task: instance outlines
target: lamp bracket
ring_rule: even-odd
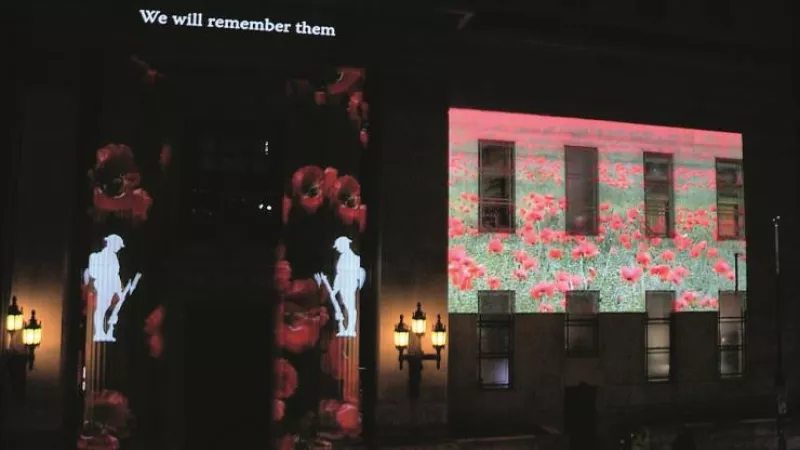
[[[404,362],[409,362],[409,364],[412,368],[419,366],[421,371],[423,361],[436,361],[436,365],[438,370],[440,368],[441,360],[441,354],[439,353],[434,354],[420,353],[407,353],[401,352],[399,356],[400,370],[403,370]]]
[[[416,359],[418,359],[424,361],[430,360],[433,361],[440,360],[442,356],[435,354],[406,354],[402,356],[407,360]]]

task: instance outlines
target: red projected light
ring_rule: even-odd
[[[601,312],[644,312],[646,291],[675,291],[675,310],[716,310],[720,292],[746,290],[746,272],[741,134],[591,120],[459,109],[450,109],[449,216],[449,311],[455,313],[477,313],[478,291],[509,290],[516,293],[516,312],[565,312],[567,292],[599,291]]]

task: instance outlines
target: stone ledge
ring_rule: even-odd
[[[547,435],[540,436],[528,435],[503,436],[471,439],[465,438],[459,439],[443,437],[438,438],[415,435],[410,439],[408,432],[404,437],[395,439],[384,437],[372,445],[365,444],[345,446],[337,446],[336,449],[349,450],[365,450],[369,448],[375,448],[391,450],[563,450],[568,448],[568,440],[565,436]]]

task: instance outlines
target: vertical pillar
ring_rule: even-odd
[[[283,233],[277,257],[275,283],[281,299],[276,324],[278,346],[275,416],[279,448],[291,448],[301,442],[310,445],[320,439],[329,441],[358,440],[361,434],[361,394],[359,354],[361,307],[362,295],[372,282],[372,262],[363,257],[371,253],[366,249],[367,207],[362,200],[363,155],[369,145],[368,104],[364,96],[365,73],[362,69],[341,68],[316,73],[303,79],[289,80],[287,87],[288,131],[286,165],[287,174],[282,211]]]
[[[78,448],[116,448],[128,441],[150,448],[157,448],[162,429],[160,401],[166,370],[159,361],[164,351],[163,331],[168,295],[164,290],[159,265],[167,244],[166,233],[171,206],[165,191],[170,167],[172,120],[168,87],[158,83],[158,79],[140,76],[137,65],[130,64],[129,55],[106,55],[104,64],[106,86],[95,147],[79,151],[94,153],[93,163],[84,169],[88,173],[84,192],[88,199],[88,217],[81,231],[88,242],[79,274],[83,306],[82,325],[85,335],[82,359],[84,396],[83,425]]]

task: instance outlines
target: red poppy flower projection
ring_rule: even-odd
[[[84,394],[87,399],[77,448],[125,448],[138,440],[141,430],[153,425],[146,419],[152,416],[147,390],[161,382],[149,375],[158,371],[156,360],[163,357],[166,346],[163,327],[168,312],[162,297],[150,282],[148,261],[157,251],[159,238],[147,233],[148,229],[163,229],[166,224],[153,206],[155,201],[147,191],[164,192],[172,150],[170,144],[142,146],[135,152],[125,144],[108,144],[94,152],[95,160],[89,172],[89,194],[91,225],[86,231],[91,243],[82,272],[81,293],[85,338],[81,359]],[[136,162],[158,162],[158,169],[142,172]],[[144,352],[148,355],[146,363],[142,363]]]
[[[675,310],[715,310],[720,291],[746,290],[746,269],[742,159],[742,138],[740,134],[579,119],[459,109],[449,110],[449,312],[476,313],[479,290],[515,290],[517,312],[564,312],[566,292],[585,290],[600,291],[600,312],[644,312],[646,291],[675,291]]]
[[[317,448],[321,443],[357,439],[361,433],[359,362],[359,317],[362,288],[366,281],[366,272],[361,259],[363,235],[367,225],[367,207],[362,198],[361,159],[368,141],[364,139],[368,106],[362,90],[363,70],[341,69],[337,73],[319,80],[294,80],[289,83],[289,101],[298,113],[290,116],[290,128],[297,131],[289,133],[289,170],[282,206],[283,235],[277,252],[273,281],[279,297],[275,327],[279,356],[275,364],[275,398],[272,412],[277,437],[276,448]]]
[[[106,214],[114,214],[140,222],[146,220],[152,203],[150,195],[140,187],[141,175],[135,161],[133,152],[130,147],[120,144],[110,144],[96,151],[95,167],[88,173],[93,184],[93,194],[92,198],[95,220],[101,220]]]

